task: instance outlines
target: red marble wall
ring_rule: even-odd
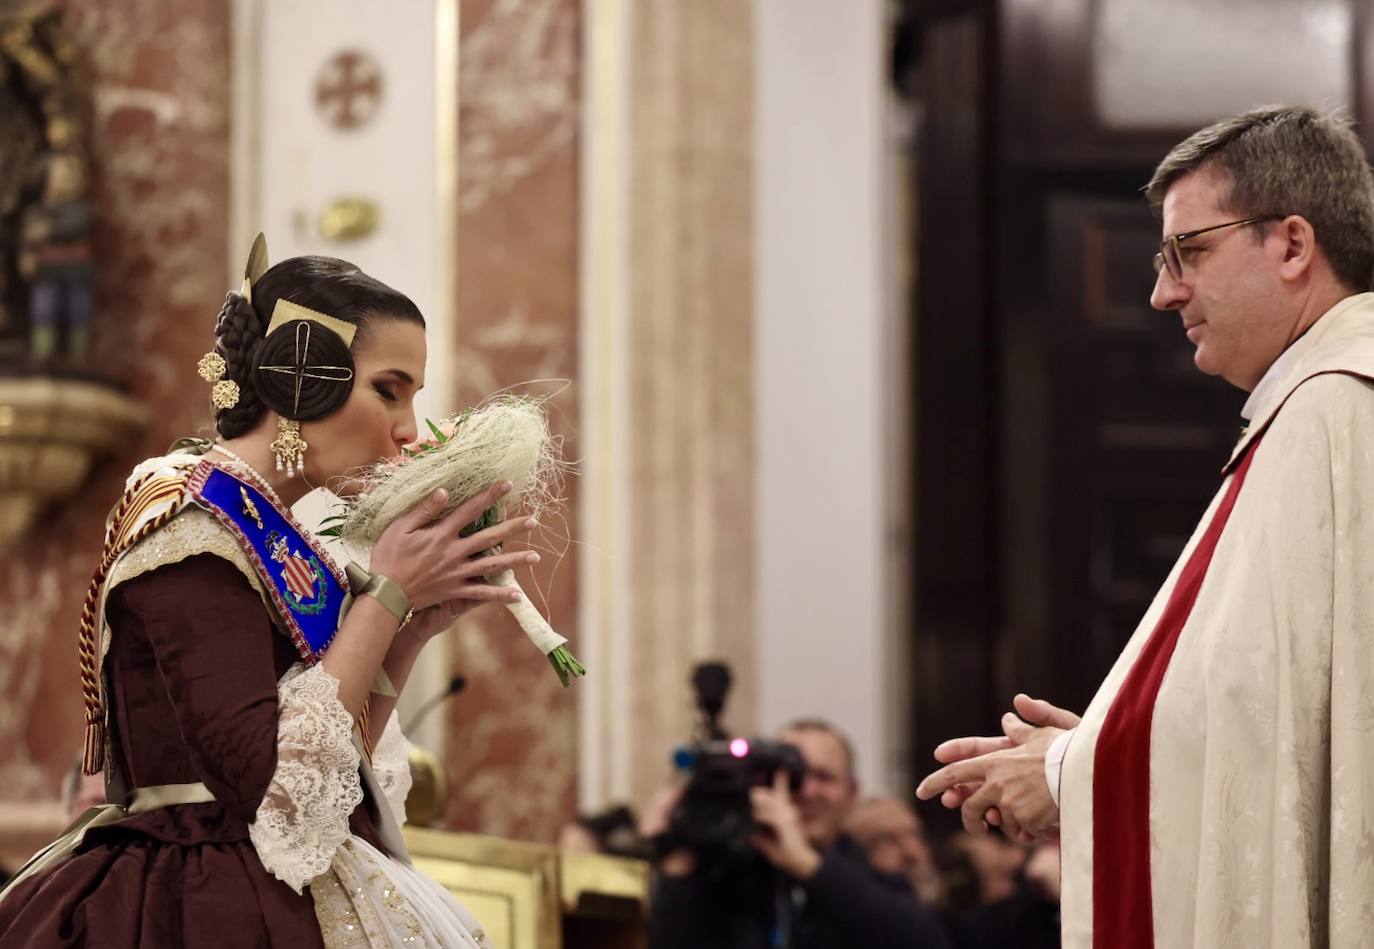
[[[460,404],[472,403],[501,388],[530,380],[573,379],[576,375],[578,288],[578,118],[580,75],[580,6],[577,0],[462,0],[461,13],[457,310],[455,369]],[[470,686],[450,707],[446,758],[454,789],[447,818],[450,828],[549,842],[574,809],[575,693],[588,679],[564,691],[547,661],[536,652],[504,611],[484,610],[459,630],[451,649],[454,671],[466,675]],[[576,569],[575,477],[564,486],[567,503],[562,520],[548,522],[537,541],[545,555],[526,590],[576,650]],[[551,404],[553,422],[567,458],[576,459],[577,388],[565,385]],[[553,392],[560,386],[544,384],[535,391]]]
[[[96,344],[101,369],[122,380],[153,409],[150,429],[100,466],[79,497],[51,512],[20,546],[0,556],[0,803],[52,798],[80,747],[81,709],[75,645],[81,601],[100,550],[103,519],[133,464],[210,421],[209,404],[193,366],[210,342],[215,316],[224,293],[229,182],[230,37],[229,4],[214,0],[103,0],[69,4],[64,15],[92,82],[97,216],[96,251],[99,273]]]
[[[209,0],[104,0],[70,5],[66,18],[93,80],[97,177],[100,363],[153,408],[151,429],[101,466],[79,497],[54,512],[21,548],[0,554],[0,854],[13,842],[14,803],[51,799],[79,747],[81,715],[75,648],[80,603],[99,552],[103,519],[131,465],[192,430],[209,431],[209,406],[192,366],[208,344],[226,280],[229,181],[230,5]],[[578,193],[577,143],[580,46],[578,0],[463,0],[462,9],[456,377],[460,402],[471,402],[507,385],[534,379],[572,379],[576,372]],[[451,651],[454,669],[469,678],[469,689],[451,705],[446,756],[454,788],[449,814],[451,828],[548,841],[574,809],[575,689],[566,690],[505,613],[490,610],[460,631]],[[527,588],[558,629],[576,643],[575,479],[567,481],[564,519],[550,523],[538,543],[549,551]],[[576,459],[577,392],[568,386],[552,402],[554,423],[569,459]]]

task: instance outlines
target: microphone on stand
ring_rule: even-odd
[[[412,734],[416,726],[433,711],[433,709],[448,699],[464,690],[467,685],[466,679],[461,675],[454,675],[443,690],[425,702],[415,713],[402,730],[407,734]]]

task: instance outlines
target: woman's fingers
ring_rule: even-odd
[[[422,529],[430,524],[441,515],[443,508],[447,502],[447,492],[441,488],[433,492],[395,521],[395,528],[404,533],[411,533]]]
[[[510,518],[464,539],[458,536],[463,528],[476,521],[510,492],[513,486],[508,481],[492,485],[445,516],[440,514],[448,499],[446,492],[436,491],[396,522],[402,528],[392,536],[385,536],[374,550],[373,566],[400,584],[414,604],[423,608],[453,597],[468,600],[483,598],[510,602],[519,596],[485,580],[504,571],[539,563],[539,555],[530,549],[490,554],[485,553],[531,531],[538,523],[529,516]],[[469,585],[475,580],[494,591],[475,596]]]
[[[465,560],[456,573],[463,577],[485,577],[494,576],[508,569],[513,570],[523,566],[530,566],[540,561],[539,555],[533,551],[518,551],[518,552],[479,556]]]
[[[463,539],[463,543],[474,553],[488,550],[505,543],[515,537],[532,531],[539,524],[534,517],[512,517]]]
[[[468,525],[478,520],[486,510],[495,505],[513,489],[512,482],[504,481],[493,485],[461,504],[452,512],[445,516],[438,526],[444,531],[455,535]]]
[[[519,598],[519,593],[506,587],[472,582],[461,585],[458,592],[450,599],[483,602],[511,602]]]

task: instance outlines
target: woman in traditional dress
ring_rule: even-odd
[[[531,529],[533,521],[515,518],[461,540],[458,533],[509,488],[500,484],[444,518],[442,492],[391,525],[373,549],[369,571],[339,571],[314,537],[293,522],[288,508],[316,485],[348,493],[350,471],[398,454],[417,434],[412,402],[423,382],[426,359],[423,316],[409,299],[343,261],[321,257],[292,258],[267,269],[259,238],[241,292],[229,294],[217,320],[215,350],[200,361],[216,405],[216,441],[182,440],[169,454],[138,465],[107,526],[106,549],[83,617],[82,675],[87,707],[86,770],[104,769],[110,802],[19,875],[0,901],[0,947],[485,946],[479,925],[444,889],[411,867],[398,830],[409,785],[408,746],[393,709],[421,646],[473,605],[516,595],[486,583],[485,575],[538,560],[532,551],[476,556]]]

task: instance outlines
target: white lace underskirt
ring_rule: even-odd
[[[353,835],[336,850],[330,869],[309,884],[326,949],[350,949],[354,947],[410,949],[417,947],[447,949],[492,949],[476,919],[444,887],[409,865],[393,860],[359,837]]]

